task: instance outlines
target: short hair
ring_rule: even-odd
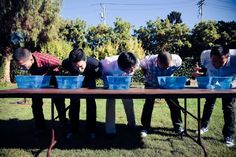
[[[86,61],[86,56],[83,50],[81,49],[74,49],[70,52],[69,56],[69,60],[72,62]]]
[[[123,52],[119,55],[118,60],[118,65],[121,70],[125,70],[132,67],[133,65],[134,67],[137,63],[138,62],[136,56],[131,52]]]
[[[227,56],[228,58],[229,54],[229,49],[221,45],[214,45],[211,49],[210,56],[214,56],[212,55],[216,56],[220,56],[219,57],[223,56]]]
[[[28,60],[31,55],[31,51],[27,50],[29,49],[23,48],[17,48],[14,53],[13,55],[13,59],[18,62],[20,61],[24,61]]]
[[[163,51],[165,52],[160,52],[157,57],[160,64],[167,65],[169,65],[169,63],[172,59],[172,55],[167,51]]]

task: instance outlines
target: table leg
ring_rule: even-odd
[[[201,127],[201,108],[200,104],[201,106],[200,99],[199,97],[197,100],[197,107],[198,113],[197,117],[198,123],[198,135],[197,142],[202,148],[204,152],[204,156],[207,157],[207,153],[206,150],[201,141],[201,135],[200,131]]]
[[[47,152],[47,157],[50,157],[50,154],[52,149],[57,142],[55,139],[55,134],[54,127],[55,129],[55,125],[54,121],[55,123],[54,114],[54,102],[52,98],[51,103],[51,115],[52,129],[52,133],[51,142]]]

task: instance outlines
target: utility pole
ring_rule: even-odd
[[[201,0],[197,3],[199,13],[201,20],[202,23],[203,15],[203,5],[205,5],[205,0]]]
[[[102,23],[105,24],[106,24],[106,9],[104,4],[102,3],[100,3],[101,8],[100,17]]]

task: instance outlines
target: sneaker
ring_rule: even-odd
[[[142,138],[146,137],[147,135],[147,130],[141,130],[140,135]]]
[[[94,133],[90,133],[89,136],[90,139],[92,140],[96,138],[96,134]]]
[[[206,127],[202,127],[200,130],[200,134],[204,134],[204,133],[208,132],[208,128]],[[198,131],[196,131],[196,134],[198,134]]]
[[[179,127],[176,131],[175,129],[175,133],[179,135],[182,134],[183,134],[184,130],[181,126],[180,129]]]
[[[227,136],[225,139],[225,143],[227,147],[233,147],[234,145],[234,140],[233,136]]]

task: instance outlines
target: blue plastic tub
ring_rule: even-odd
[[[208,87],[209,89],[220,90],[230,89],[231,88],[231,84],[233,79],[234,78],[230,76],[228,77],[219,77],[213,76],[215,77],[210,77],[209,83],[209,87]]]
[[[160,88],[165,89],[183,89],[185,86],[187,78],[184,76],[159,76],[158,78],[157,76],[158,83]]]
[[[81,88],[83,83],[84,77],[85,76],[80,75],[78,76],[56,76],[56,79],[58,84],[58,88],[63,89],[77,89]]]
[[[207,76],[202,76],[200,77],[196,77],[197,82],[198,86],[198,88],[205,89],[209,88],[210,78]]]
[[[204,77],[197,77],[198,88],[207,89],[222,90],[226,89],[230,89],[231,87],[231,83],[233,79],[233,77],[229,76],[229,77],[213,76],[208,77],[208,76]]]
[[[14,78],[16,79],[17,87],[19,88],[26,89],[30,89],[45,88],[50,87],[50,82],[51,76],[47,76],[35,75],[28,76],[24,75],[18,75]]]
[[[131,76],[107,76],[107,78],[109,89],[116,90],[126,90],[130,88],[131,78]]]

